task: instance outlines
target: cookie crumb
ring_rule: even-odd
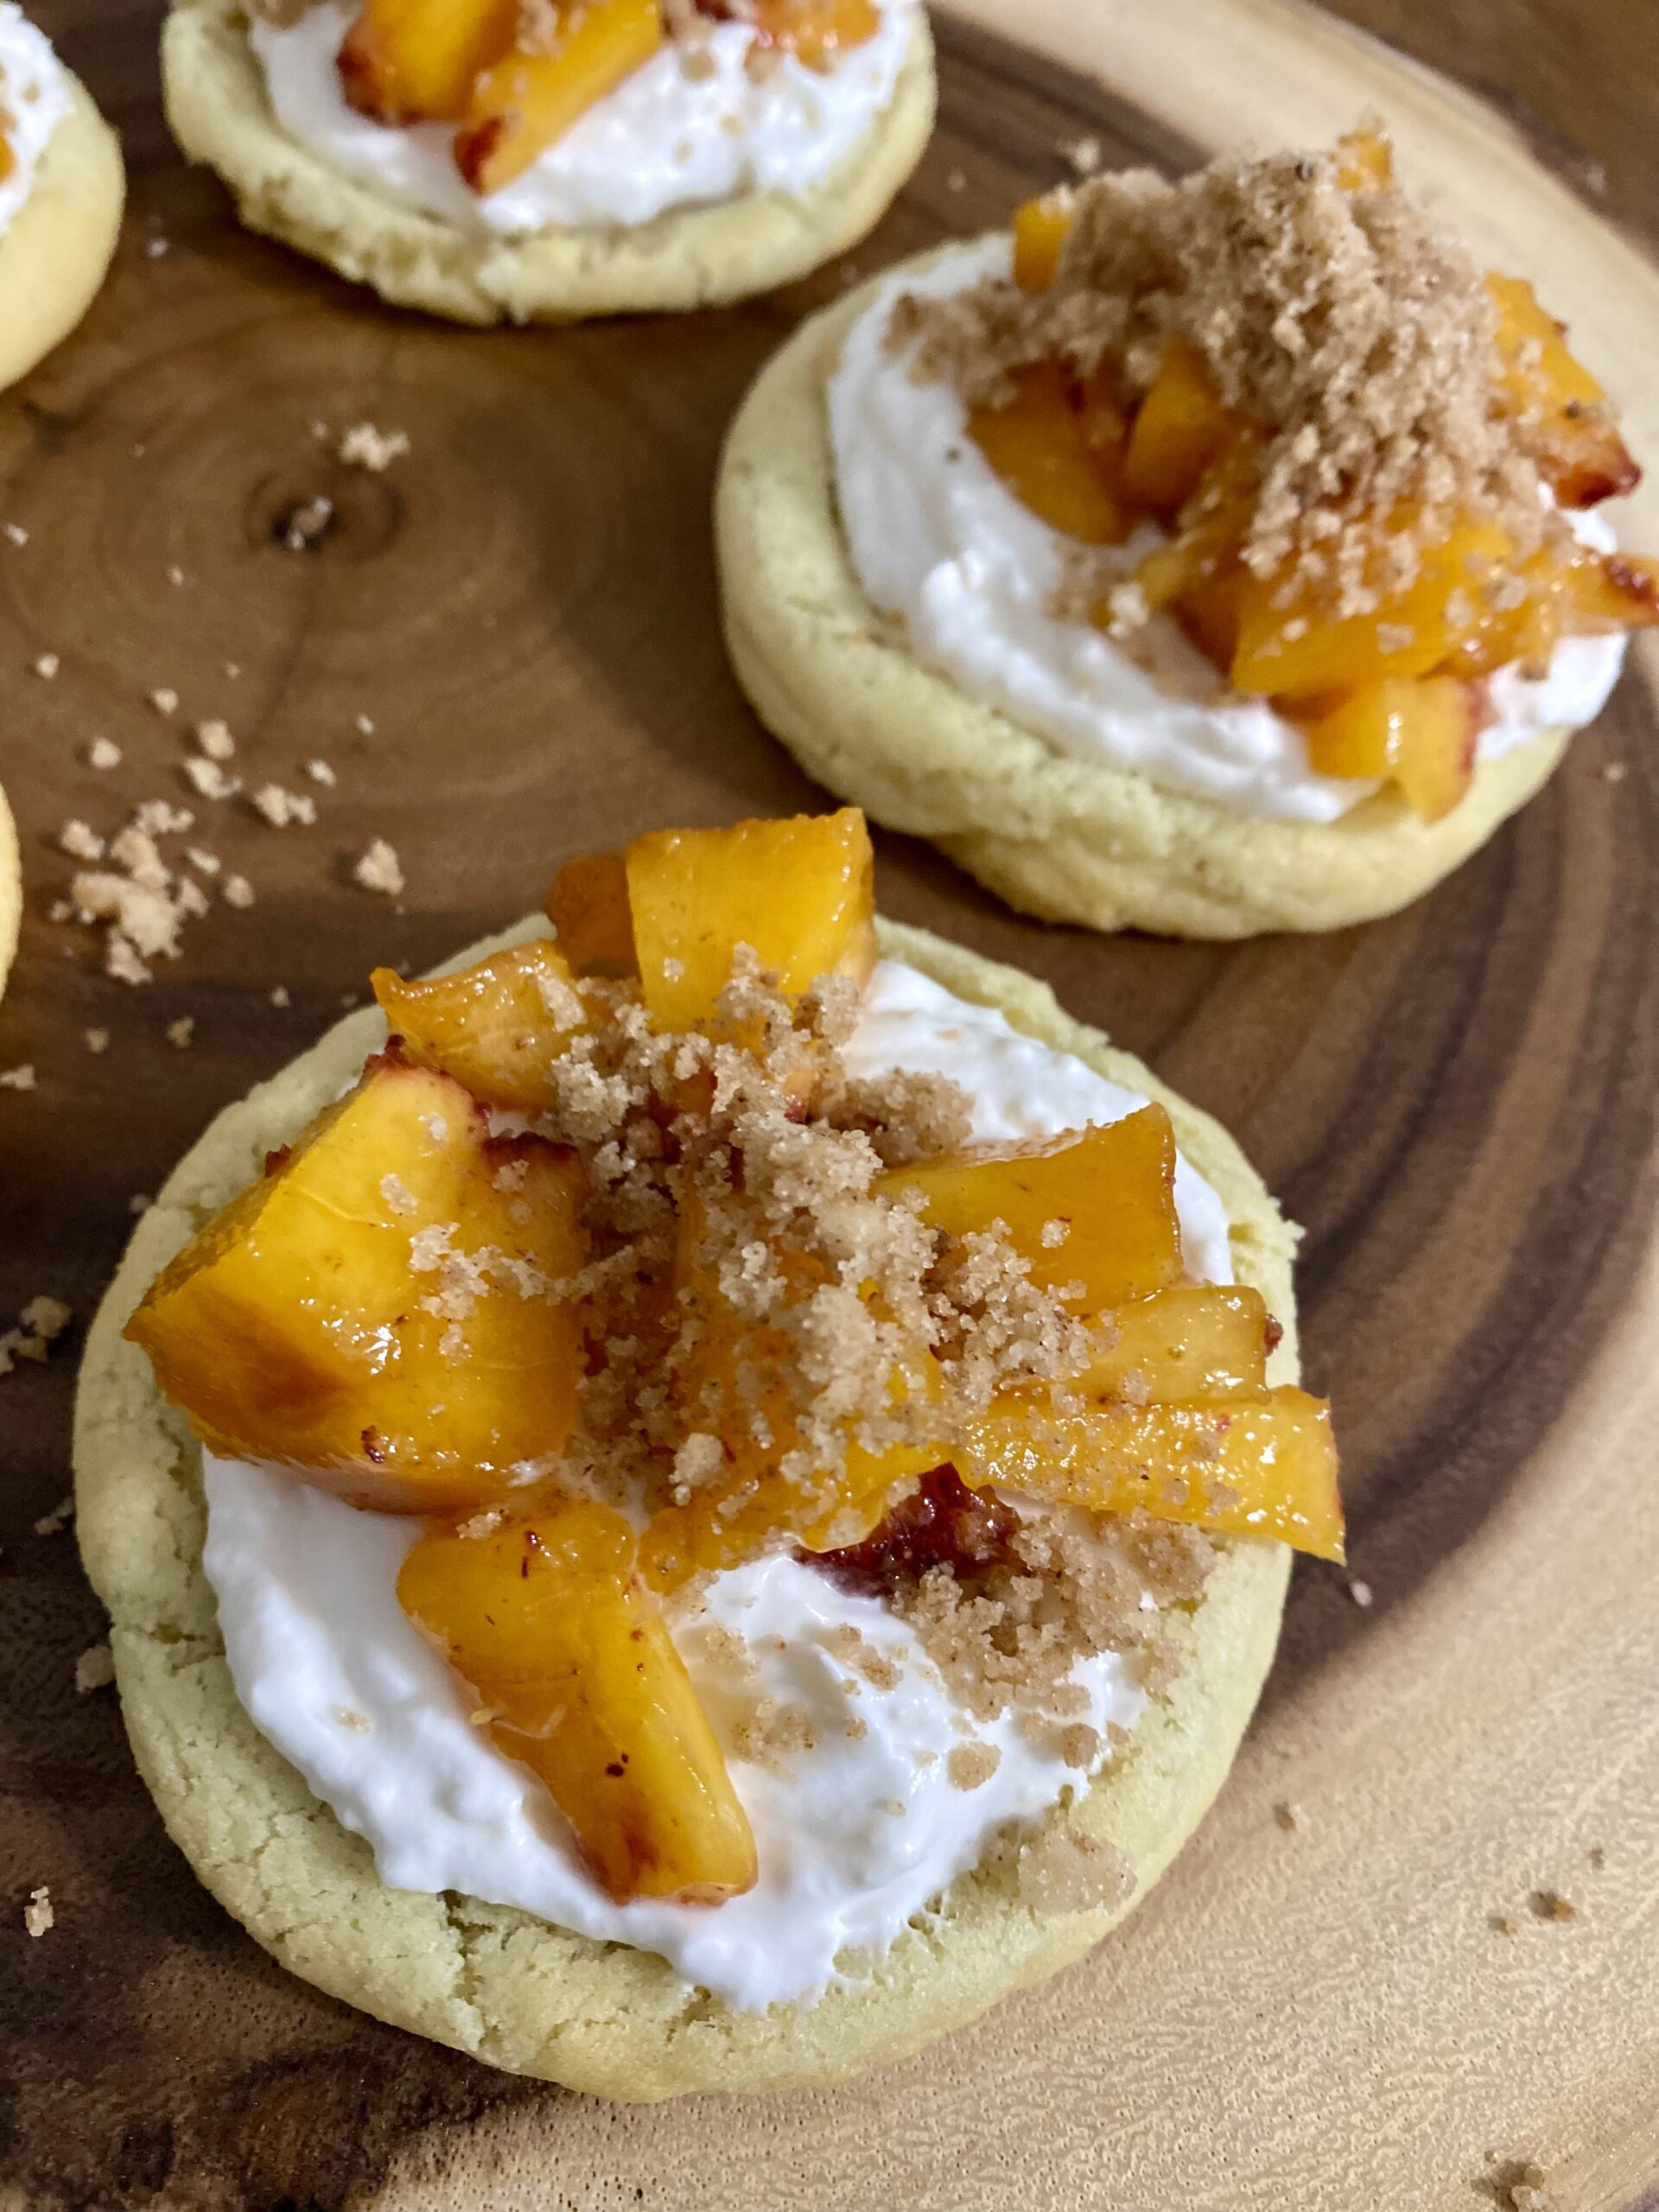
[[[3,525],[4,536],[10,543],[16,547],[21,548],[29,543],[29,533],[26,528],[13,522],[8,522]]]
[[[1353,1604],[1361,1610],[1368,1610],[1372,1606],[1374,1600],[1374,1592],[1369,1582],[1359,1579],[1351,1579],[1347,1585],[1348,1592]]]
[[[48,1886],[43,1885],[34,1888],[23,1910],[23,1923],[27,1934],[32,1938],[40,1938],[55,1925],[55,1916]]]
[[[185,1015],[168,1024],[165,1033],[168,1042],[176,1049],[181,1050],[189,1049],[194,1042],[195,1022],[194,1016]]]
[[[185,573],[181,567],[175,563],[168,565],[166,574],[168,582],[175,588],[182,587],[186,581]],[[161,242],[151,240],[149,250],[153,252],[156,247]]]
[[[1488,2152],[1488,2163],[1495,2165],[1495,2171],[1478,2184],[1482,2192],[1489,2196],[1501,2212],[1554,2212],[1555,2200],[1548,2185],[1547,2175],[1541,2166],[1531,2159],[1497,2160],[1494,2153]]]
[[[353,869],[353,880],[365,889],[391,898],[399,897],[405,887],[405,879],[396,851],[385,839],[375,838],[357,861]]]
[[[36,1077],[34,1065],[29,1063],[22,1063],[12,1067],[0,1071],[0,1088],[22,1092],[33,1090],[36,1086]]]
[[[1542,1921],[1564,1923],[1576,1921],[1580,1916],[1579,1908],[1563,1894],[1551,1888],[1540,1888],[1529,1893],[1529,1904],[1534,1916]]]
[[[81,1654],[76,1662],[74,1679],[78,1694],[86,1695],[113,1682],[116,1675],[111,1645],[106,1642],[93,1645]]]
[[[289,792],[275,782],[268,782],[251,794],[252,807],[266,822],[277,828],[284,828],[295,823],[306,827],[315,824],[316,818],[315,801],[307,795]]]
[[[354,728],[361,734],[366,736],[373,734],[376,726],[372,717],[366,712],[359,712],[354,718]]]
[[[200,797],[215,802],[226,800],[237,795],[242,788],[240,779],[228,772],[214,759],[193,755],[182,763],[183,771],[192,787]]]
[[[165,718],[175,713],[180,702],[178,691],[169,687],[159,686],[150,690],[147,696],[149,702],[156,712]]]
[[[269,1002],[274,1008],[285,1009],[290,1005],[289,992],[286,987],[279,985],[272,988],[269,995]]]
[[[87,1027],[83,1033],[83,1041],[86,1050],[95,1055],[101,1054],[107,1050],[110,1041],[109,1029],[99,1027]]]
[[[40,654],[33,664],[33,671],[41,679],[48,681],[54,680],[59,673],[60,661],[59,654],[48,652]]]
[[[1274,1806],[1274,1817],[1281,1828],[1288,1833],[1301,1830],[1307,1825],[1306,1814],[1299,1804],[1292,1801],[1281,1800]]]
[[[74,1515],[74,1500],[72,1493],[61,1500],[58,1506],[36,1520],[33,1524],[34,1533],[41,1537],[50,1537],[60,1534]]]
[[[1519,1922],[1513,1914],[1506,1911],[1495,1911],[1488,1915],[1488,1925],[1493,1931],[1510,1937],[1516,1936],[1519,1931]]]
[[[337,783],[336,774],[331,765],[323,758],[315,758],[305,763],[305,772],[312,780],[323,786],[333,788]]]
[[[196,722],[194,734],[200,752],[212,760],[222,762],[234,757],[236,747],[233,735],[224,718],[210,717]]]
[[[349,427],[342,435],[337,450],[337,457],[343,465],[361,467],[372,473],[380,473],[411,450],[408,435],[400,429],[385,433],[365,420]]]
[[[102,772],[111,770],[119,766],[123,757],[121,748],[107,737],[99,736],[92,741],[87,753],[88,764],[95,770]]]
[[[249,880],[241,874],[233,874],[226,877],[222,887],[222,896],[226,904],[244,910],[254,903],[254,891]]]

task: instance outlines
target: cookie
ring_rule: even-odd
[[[88,1341],[76,1420],[77,1530],[88,1573],[110,1610],[118,1682],[133,1750],[172,1835],[213,1892],[287,1968],[359,2008],[499,2066],[618,2099],[650,2100],[699,2089],[757,2090],[821,2083],[903,2056],[1084,1954],[1144,1896],[1200,1820],[1226,1774],[1274,1651],[1290,1554],[1272,1543],[1223,1544],[1200,1601],[1167,1624],[1179,1669],[1151,1701],[1130,1745],[1073,1806],[1051,1814],[1126,1854],[1134,1883],[1111,1906],[1041,1916],[1021,1894],[1013,1862],[991,1860],[953,1883],[929,1932],[907,1929],[866,1985],[831,1987],[816,2005],[742,2014],[684,1986],[660,1956],[584,1939],[516,1909],[385,1888],[365,1843],[345,1830],[254,1727],[234,1694],[200,1559],[204,1519],[198,1449],[121,1327],[152,1277],[201,1222],[258,1173],[262,1160],[349,1080],[383,1032],[374,1010],[352,1014],[294,1065],[219,1116],[177,1168],[137,1230]],[[882,925],[880,946],[962,995],[1000,1007],[1014,1025],[1166,1104],[1182,1150],[1224,1198],[1239,1278],[1259,1287],[1287,1330],[1271,1370],[1282,1382],[1296,1374],[1289,1230],[1235,1142],[1214,1121],[1168,1093],[1138,1062],[1062,1013],[1046,986],[918,931]]]
[[[918,162],[932,130],[936,91],[931,38],[920,11],[894,95],[852,155],[802,198],[772,190],[714,206],[677,208],[639,226],[552,231],[513,238],[475,232],[382,197],[296,142],[275,119],[238,0],[179,0],[162,34],[167,119],[185,154],[215,168],[232,190],[243,222],[372,287],[386,301],[467,323],[559,321],[612,314],[690,309],[736,301],[804,275],[855,243],[873,227]]]
[[[47,145],[27,199],[0,237],[0,389],[21,378],[79,323],[104,279],[118,237],[124,196],[124,176],[118,141],[77,79],[65,72],[71,105]]]
[[[1274,930],[1332,930],[1399,910],[1452,871],[1540,788],[1560,761],[1571,733],[1548,730],[1481,764],[1465,798],[1438,823],[1422,823],[1391,791],[1376,794],[1332,824],[1257,819],[1154,785],[1144,776],[1065,755],[912,658],[900,631],[871,605],[852,567],[838,518],[823,391],[844,336],[874,296],[874,283],[804,324],[760,373],[729,432],[715,506],[725,638],[736,674],[761,719],[817,781],[892,829],[927,837],[1014,907],[1046,919],[1206,938],[1238,938]]]

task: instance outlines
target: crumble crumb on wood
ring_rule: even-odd
[[[36,1086],[35,1067],[30,1063],[22,1063],[0,1071],[0,1088],[22,1092],[33,1090]]]
[[[1302,1808],[1293,1801],[1285,1800],[1276,1802],[1274,1808],[1274,1816],[1280,1827],[1287,1832],[1294,1832],[1304,1828],[1307,1826],[1306,1816]]]
[[[166,573],[168,583],[176,588],[183,586],[186,581],[185,573],[181,567],[175,563],[168,565]],[[157,248],[165,251],[165,242],[153,239],[147,245],[147,250],[154,256]]]
[[[40,653],[32,664],[34,673],[41,679],[48,681],[54,680],[59,672],[61,662],[58,654],[50,652]]]
[[[50,1346],[63,1332],[73,1318],[73,1308],[48,1294],[38,1294],[25,1305],[15,1326],[0,1333],[0,1376],[10,1372],[18,1358],[39,1364],[46,1360]],[[54,1533],[36,1523],[39,1533]]]
[[[108,1642],[94,1644],[80,1655],[76,1662],[74,1677],[76,1692],[86,1696],[111,1683],[115,1678],[115,1669],[111,1649]]]
[[[121,748],[107,737],[98,736],[92,742],[87,753],[88,764],[95,770],[101,772],[111,770],[119,766],[123,757]]]
[[[106,1027],[92,1027],[83,1030],[83,1041],[86,1050],[95,1055],[100,1055],[107,1050],[110,1041],[110,1032]]]
[[[239,874],[232,874],[226,876],[222,887],[221,895],[225,902],[234,907],[245,909],[253,905],[255,896],[252,887],[246,877]]]
[[[405,879],[396,851],[385,839],[375,838],[354,864],[353,874],[354,881],[369,891],[391,898],[400,896],[405,887]]]
[[[407,434],[400,429],[384,433],[372,423],[365,420],[349,427],[340,437],[336,457],[346,466],[361,467],[372,473],[383,473],[392,462],[410,452],[410,442]]]
[[[105,849],[105,841],[82,819],[73,817],[64,823],[59,833],[58,842],[60,849],[71,856],[92,863],[103,858]]]
[[[142,1215],[148,1211],[153,1203],[152,1198],[147,1194],[140,1192],[132,1195],[129,1201],[129,1211],[135,1216]]]
[[[213,759],[198,755],[188,758],[181,765],[186,778],[198,795],[211,801],[220,802],[234,798],[242,789],[241,779],[228,772]]]
[[[286,987],[279,985],[272,988],[269,994],[269,1002],[274,1008],[285,1009],[290,1005],[290,998],[289,992]]]
[[[1563,1894],[1551,1888],[1541,1888],[1531,1891],[1529,1899],[1529,1907],[1535,1917],[1545,1922],[1567,1923],[1576,1921],[1580,1916],[1579,1908]]]
[[[1556,2200],[1548,2187],[1545,2170],[1532,2159],[1498,2159],[1496,2153],[1488,2152],[1488,2161],[1496,2170],[1478,2185],[1499,2209],[1499,2212],[1554,2212]]]
[[[1506,1911],[1495,1911],[1488,1914],[1488,1924],[1493,1931],[1509,1937],[1516,1936],[1519,1932],[1519,1922],[1513,1913]]]
[[[334,787],[337,782],[337,776],[332,766],[325,758],[313,758],[305,763],[305,772],[314,781],[325,787]]]
[[[23,1908],[23,1923],[27,1934],[32,1938],[41,1938],[55,1925],[55,1916],[48,1885],[41,1885],[32,1890],[28,1904]]]
[[[3,533],[8,541],[16,547],[21,548],[29,543],[29,534],[26,528],[13,522],[8,522],[3,524]]]
[[[1346,1586],[1351,1600],[1356,1606],[1362,1610],[1370,1609],[1374,1601],[1374,1592],[1369,1582],[1359,1579],[1350,1579]]]
[[[212,760],[224,762],[234,756],[236,750],[235,739],[226,722],[220,717],[211,717],[196,722],[194,735],[200,752]]]
[[[72,1493],[60,1502],[59,1505],[35,1521],[33,1525],[35,1534],[42,1537],[50,1537],[60,1534],[74,1515],[74,1499]]]
[[[168,718],[176,712],[180,701],[178,691],[169,687],[160,686],[152,688],[147,695],[149,702],[156,714]]]
[[[290,792],[273,781],[264,785],[252,793],[251,802],[254,809],[266,822],[277,828],[283,828],[293,823],[311,827],[317,818],[315,801],[308,795]]]
[[[1601,1871],[1605,1866],[1605,1852],[1604,1847],[1595,1846],[1589,1849],[1587,1856],[1589,1865],[1594,1871]]]
[[[194,1016],[187,1015],[180,1017],[168,1024],[165,1033],[168,1042],[177,1050],[188,1049],[194,1045],[195,1021]]]
[[[374,734],[375,724],[372,717],[366,712],[359,712],[354,718],[354,727],[358,733],[365,736]]]

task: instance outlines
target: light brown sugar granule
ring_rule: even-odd
[[[759,1765],[773,1773],[787,1774],[789,1757],[814,1750],[820,1740],[817,1724],[805,1707],[781,1707],[770,1698],[760,1698],[750,1714],[735,1722],[729,1735],[733,1758]]]
[[[936,301],[901,298],[893,317],[893,343],[915,346],[913,372],[956,383],[969,404],[998,404],[1023,366],[1061,355],[1085,373],[1109,358],[1131,404],[1144,395],[1172,343],[1196,351],[1227,408],[1268,428],[1242,488],[1249,504],[1242,558],[1255,575],[1317,594],[1340,617],[1368,613],[1415,578],[1424,549],[1444,543],[1455,522],[1477,521],[1505,531],[1519,560],[1566,526],[1546,511],[1525,420],[1507,411],[1499,380],[1494,307],[1475,266],[1395,188],[1344,192],[1332,154],[1220,160],[1173,185],[1146,169],[1096,177],[1077,187],[1054,282],[1033,295],[997,278]]]
[[[375,838],[356,862],[353,870],[353,880],[361,887],[372,892],[391,898],[398,897],[405,888],[405,880],[396,851],[385,839]]]
[[[994,1776],[1001,1764],[1001,1751],[995,1745],[976,1742],[956,1745],[946,1756],[946,1771],[951,1786],[960,1791],[970,1792],[981,1787]]]
[[[49,1932],[55,1923],[55,1916],[48,1885],[41,1885],[33,1890],[22,1912],[23,1925],[29,1938],[39,1938]]]
[[[395,461],[409,454],[411,442],[403,430],[383,432],[367,420],[349,427],[342,435],[338,448],[338,459],[346,466],[361,467],[374,474],[383,472]]]
[[[115,1676],[114,1662],[110,1645],[106,1642],[92,1646],[79,1655],[76,1663],[74,1679],[77,1694],[84,1695],[89,1694],[113,1682]]]
[[[36,1087],[36,1076],[33,1064],[22,1063],[10,1068],[0,1071],[0,1088],[22,1093],[32,1090]]]

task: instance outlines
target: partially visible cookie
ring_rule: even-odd
[[[725,637],[738,677],[763,721],[818,781],[890,828],[928,837],[1015,907],[1045,918],[1201,938],[1236,938],[1273,930],[1329,930],[1391,912],[1412,902],[1474,851],[1545,783],[1564,753],[1571,733],[1549,730],[1481,765],[1466,798],[1440,822],[1423,823],[1388,791],[1370,798],[1334,824],[1256,819],[1154,785],[1146,777],[1062,753],[913,658],[900,632],[871,605],[853,569],[837,513],[823,391],[843,339],[891,272],[804,324],[762,371],[729,433],[715,507]]]
[[[820,2084],[909,2053],[1091,1948],[1148,1891],[1203,1816],[1230,1768],[1274,1652],[1289,1567],[1288,1551],[1272,1542],[1224,1541],[1199,1599],[1170,1616],[1171,1669],[1127,1746],[1075,1803],[1052,1811],[1038,1837],[1063,1859],[1076,1838],[1122,1854],[1130,1878],[1108,1902],[1047,1907],[1014,1856],[995,1854],[949,1886],[938,1914],[912,1924],[867,1980],[831,1986],[818,2003],[745,2013],[686,1985],[658,1955],[582,1937],[518,1909],[385,1887],[364,1840],[347,1832],[258,1732],[236,1697],[200,1554],[205,1520],[198,1446],[122,1326],[155,1275],[209,1215],[257,1175],[263,1159],[342,1089],[385,1032],[375,1011],[353,1014],[288,1069],[223,1113],[187,1155],[144,1217],[89,1335],[78,1403],[75,1447],[78,1535],[89,1574],[109,1608],[123,1710],[139,1765],[174,1838],[212,1891],[285,1967],[350,2004],[499,2066],[625,2101]],[[1065,1017],[1045,984],[918,931],[882,924],[880,946],[960,995],[1000,1008],[1016,1027],[1167,1105],[1181,1151],[1224,1201],[1237,1278],[1259,1288],[1287,1329],[1269,1372],[1287,1382],[1296,1374],[1291,1230],[1233,1138],[1098,1033]]]
[[[79,323],[103,281],[117,240],[124,197],[124,176],[118,141],[77,79],[65,71],[70,105],[47,145],[26,200],[0,235],[0,388],[10,385],[28,372]]]
[[[233,192],[243,222],[373,288],[386,301],[467,323],[556,321],[620,313],[694,309],[742,298],[801,276],[856,242],[874,226],[918,162],[932,130],[936,94],[931,41],[920,10],[895,92],[862,141],[823,181],[798,197],[774,189],[720,204],[677,207],[638,226],[544,231],[517,238],[471,231],[380,195],[298,143],[275,118],[238,0],[177,0],[162,35],[167,119],[185,154],[215,168]]]
[[[0,788],[0,992],[3,991],[16,948],[22,911],[21,854],[15,824],[3,790]]]

